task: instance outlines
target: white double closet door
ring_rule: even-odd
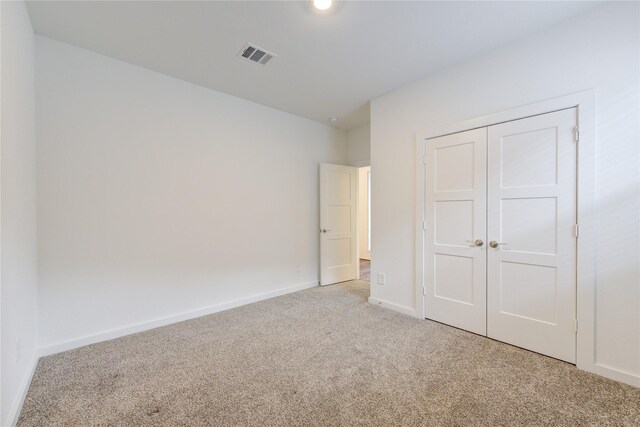
[[[426,317],[447,324],[573,363],[576,356],[576,158],[577,148],[575,140],[576,108],[554,112],[427,140],[426,153]]]

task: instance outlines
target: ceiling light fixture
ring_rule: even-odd
[[[316,9],[323,11],[329,9],[332,5],[332,0],[313,0],[313,4]]]
[[[335,123],[339,120],[338,119],[337,117],[330,117],[329,120],[329,122],[334,123]]]

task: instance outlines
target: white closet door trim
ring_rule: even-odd
[[[596,212],[595,199],[595,156],[596,152],[595,135],[596,126],[595,113],[596,91],[591,89],[584,91],[543,101],[456,123],[426,127],[416,133],[416,206],[415,311],[421,318],[425,317],[424,281],[425,273],[423,264],[425,249],[423,222],[425,211],[425,166],[423,162],[427,139],[505,122],[573,107],[578,108],[578,124],[580,131],[580,140],[578,148],[577,207],[580,234],[577,251],[577,317],[578,321],[577,344],[577,367],[625,383],[640,387],[640,377],[630,373],[620,371],[598,363],[596,351],[595,318],[595,300],[596,280],[595,269],[596,227],[595,216]]]

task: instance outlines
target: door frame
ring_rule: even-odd
[[[362,211],[360,208],[360,204],[362,196],[360,189],[362,184],[360,174],[362,168],[370,168],[367,172],[368,177],[370,178],[371,169],[370,165],[356,167],[358,171],[357,181],[357,191],[358,205],[356,210],[357,216],[357,256],[360,261],[363,250],[369,253],[369,262],[371,257],[369,247],[363,249],[361,246],[361,240],[363,236],[361,232],[361,227],[362,223],[361,218]],[[368,240],[368,231],[370,228],[370,180],[369,179],[366,185],[367,189],[366,195],[367,201],[367,206],[366,210],[367,216],[367,242],[370,244]]]
[[[357,197],[356,209],[356,256],[358,260],[358,266],[357,271],[356,280],[360,280],[360,268],[359,266],[360,258],[360,208],[359,204],[360,198],[360,178],[359,169],[366,167],[371,167],[371,162],[368,160],[364,161],[358,161],[351,165],[357,169],[356,180],[356,199]],[[370,200],[368,200],[369,205],[370,207]],[[370,197],[370,191],[369,193],[369,199]],[[369,214],[370,217],[370,211]],[[369,225],[370,228],[370,222]]]
[[[440,126],[428,127],[416,133],[416,211],[415,307],[416,316],[422,319],[426,318],[425,268],[424,263],[426,237],[425,233],[426,225],[425,212],[426,190],[425,186],[426,172],[426,140],[437,137],[552,112],[573,107],[577,107],[577,125],[579,129],[579,140],[577,147],[577,221],[579,225],[579,235],[577,239],[576,292],[576,366],[581,369],[608,377],[626,383],[633,384],[634,378],[627,374],[596,364],[595,337],[596,249],[595,159],[596,149],[596,91],[591,89],[518,107],[471,119]]]

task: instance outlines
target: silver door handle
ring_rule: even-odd
[[[498,242],[494,240],[493,240],[489,242],[489,245],[493,248],[497,248],[502,245],[506,245],[509,243]]]
[[[321,229],[320,231],[321,233],[325,233],[332,230],[327,229]]]
[[[479,247],[483,246],[484,242],[480,239],[475,239],[477,240],[467,240],[466,242],[472,243],[473,244],[478,247]]]

